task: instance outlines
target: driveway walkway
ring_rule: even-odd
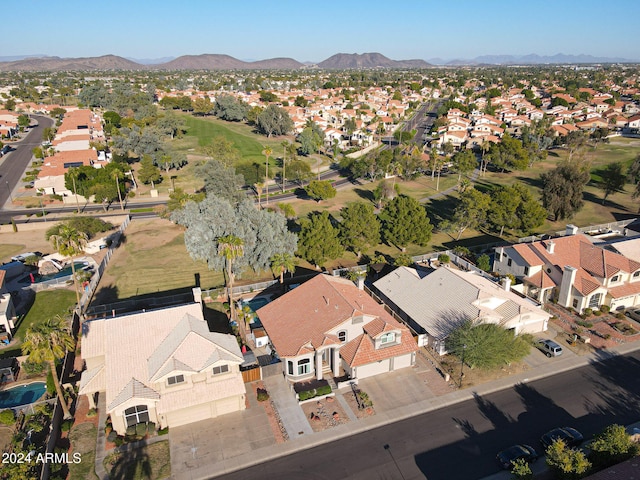
[[[292,391],[288,388],[288,382],[278,376],[273,376],[264,379],[265,386],[274,403],[289,437],[289,439],[294,439],[302,435],[311,435],[313,431]]]

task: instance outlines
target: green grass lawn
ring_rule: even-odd
[[[76,302],[76,296],[73,291],[64,289],[57,289],[41,291],[37,293],[33,304],[27,313],[19,323],[14,336],[18,343],[11,346],[9,351],[4,351],[0,350],[0,356],[5,357],[10,356],[20,351],[20,346],[23,342],[26,331],[32,326],[42,322],[57,315],[67,315]]]
[[[168,441],[162,441],[150,445],[132,450],[120,455],[114,454],[110,454],[104,461],[104,465],[110,478],[126,480],[157,480],[171,477],[170,450]]]

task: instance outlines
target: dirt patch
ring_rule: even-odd
[[[356,416],[359,419],[374,415],[376,414],[375,410],[373,406],[361,408],[359,408],[357,401],[353,392],[349,392],[342,395],[351,410]]]
[[[321,400],[309,402],[301,405],[301,407],[314,432],[318,432],[349,422],[349,418],[344,410],[334,397],[328,397]]]
[[[11,256],[26,252],[35,252],[52,253],[53,249],[50,243],[45,240],[45,230],[51,225],[47,225],[46,228],[28,231],[22,231],[7,233],[0,233],[0,245],[4,246],[0,251],[1,256],[0,261],[6,262],[10,260]]]
[[[167,478],[171,477],[171,471],[169,441],[161,441],[150,445],[133,449],[123,453],[115,452],[108,455],[104,462],[104,466],[108,473],[110,478],[115,480],[122,479],[146,479],[153,480]]]
[[[69,466],[69,480],[97,479],[94,468],[97,431],[96,427],[91,421],[79,424],[75,424],[69,433],[69,438],[71,446],[70,452],[70,456],[74,453],[79,453],[81,456],[81,461],[77,463],[71,463]]]
[[[268,421],[275,439],[276,443],[283,443],[288,440],[288,436],[284,427],[271,399],[269,399],[258,403],[264,408]],[[263,382],[252,382],[253,395],[257,395],[258,389],[267,391]]]
[[[4,451],[5,448],[10,444],[13,434],[13,427],[6,426],[4,425],[0,425],[0,451]]]
[[[462,383],[461,388],[465,388],[481,384],[527,371],[531,367],[523,361],[502,366],[503,367],[488,370],[477,368],[470,368],[467,364],[462,368],[459,359],[452,355],[445,355],[441,361],[442,366],[444,371],[450,373],[450,384],[460,387],[460,383]]]

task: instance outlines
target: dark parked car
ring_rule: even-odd
[[[555,440],[562,439],[568,447],[578,446],[583,440],[583,435],[575,429],[571,427],[558,427],[544,434],[541,438],[541,442],[545,449],[549,447]]]
[[[502,468],[510,470],[513,466],[513,462],[519,459],[524,459],[528,462],[534,462],[538,457],[538,455],[534,448],[528,445],[522,444],[518,444],[510,447],[498,453],[496,457]]]
[[[626,310],[625,313],[626,316],[632,319],[640,322],[640,308],[638,307],[634,307]]]

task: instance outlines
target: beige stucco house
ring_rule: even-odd
[[[236,338],[230,335],[210,332],[203,316],[201,303],[195,302],[190,304],[84,322],[80,349],[87,368],[82,375],[79,393],[87,395],[92,407],[97,394],[106,396],[106,413],[110,415],[114,430],[122,435],[128,427],[140,423],[153,422],[160,428],[178,426],[245,409],[245,388],[239,367],[243,360]]]

